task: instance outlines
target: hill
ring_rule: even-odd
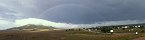
[[[40,25],[28,24],[29,25],[19,26],[21,27],[16,27],[8,29],[8,30],[12,30],[19,29],[17,30],[28,29],[58,29],[51,26],[48,26]]]

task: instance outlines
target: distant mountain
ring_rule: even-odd
[[[8,30],[17,29],[58,29],[51,26],[48,26],[40,25],[28,24],[29,25],[19,26],[21,27],[16,27],[8,29]]]

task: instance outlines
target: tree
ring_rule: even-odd
[[[112,28],[106,27],[107,28],[103,27],[105,28],[101,28],[101,31],[104,33],[110,33],[110,30],[112,30]]]

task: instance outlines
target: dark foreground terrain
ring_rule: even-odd
[[[103,34],[99,33],[99,34],[91,32],[79,31],[66,31],[68,32],[64,31],[51,31],[37,32],[33,32],[19,31],[1,31],[0,34],[0,40],[131,40],[136,38],[143,37],[145,36],[143,33],[138,35],[136,35],[133,33],[116,33],[112,34],[112,35],[108,33],[109,34],[105,34],[101,33]]]
[[[64,37],[63,32],[64,31],[51,31],[47,32],[49,31],[43,32],[29,32],[15,31],[11,32],[13,31],[8,31],[6,32],[1,32],[0,35],[0,40],[60,40]]]

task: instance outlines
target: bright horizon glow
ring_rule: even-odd
[[[54,22],[42,19],[34,18],[26,18],[24,19],[19,19],[15,20],[15,22],[8,21],[4,20],[0,20],[1,23],[0,24],[1,25],[0,28],[1,26],[0,30],[8,29],[14,27],[18,27],[23,26],[29,24],[34,24],[39,25],[50,26],[58,28],[66,29],[71,28],[87,28],[99,26],[105,26],[116,25],[120,25],[133,24],[144,23],[145,21],[145,20],[131,20],[117,21],[110,21],[102,22],[96,23],[98,22],[91,24],[78,24],[66,23],[62,23]]]
[[[15,21],[15,25],[18,26],[23,26],[29,24],[43,25],[48,26],[52,26],[53,27],[66,29],[69,28],[86,28],[90,27],[103,26],[117,25],[122,25],[131,24],[144,23],[145,21],[145,20],[140,21],[142,20],[131,20],[117,21],[109,21],[97,23],[98,22],[91,24],[78,24],[66,23],[62,23],[54,22],[42,19],[32,18],[27,18],[25,19],[20,19]]]
[[[24,19],[16,20],[15,23],[16,26],[23,26],[29,24],[44,25],[47,26],[52,26],[57,28],[74,28],[75,25],[71,24],[63,23],[58,23],[45,20],[41,19],[33,18],[26,18],[28,19]],[[69,26],[70,26],[71,27],[69,27]]]

